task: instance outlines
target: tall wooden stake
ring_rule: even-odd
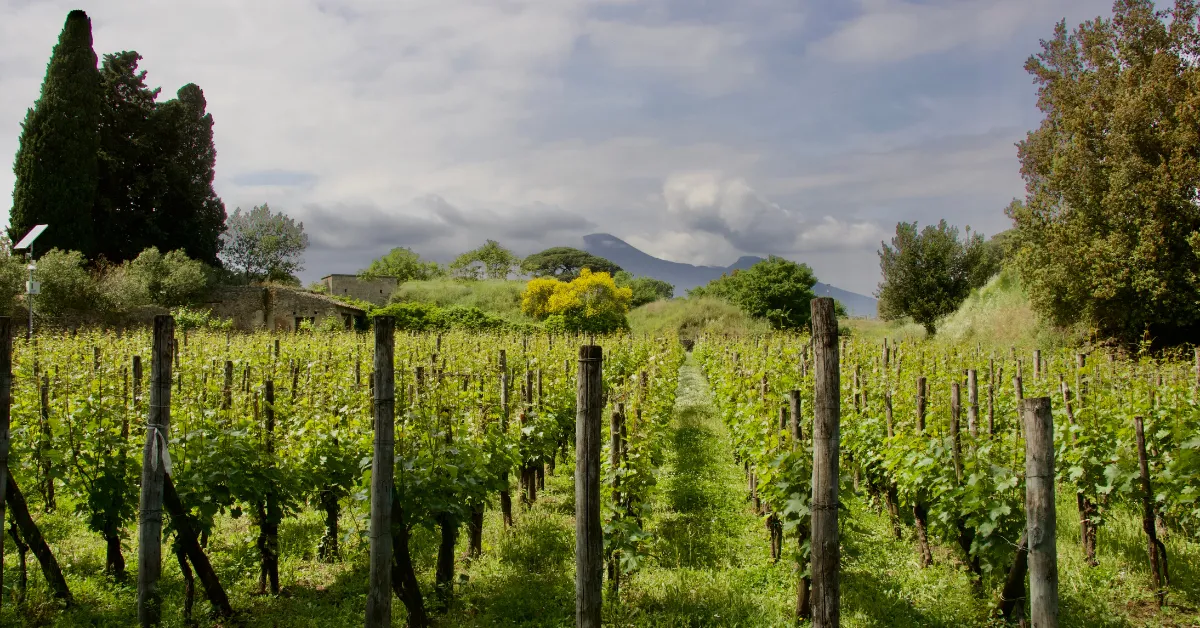
[[[814,446],[811,557],[813,600],[813,625],[817,628],[832,628],[840,625],[840,559],[838,517],[839,458],[840,436],[840,378],[837,323],[833,298],[822,297],[811,300],[814,358],[815,387],[813,441]]]
[[[395,449],[394,436],[394,319],[388,315],[375,318],[374,397],[374,448],[371,484],[369,584],[366,615],[366,628],[382,628],[391,626],[392,566],[393,557],[392,512]]]
[[[575,495],[576,507],[576,628],[601,628],[602,579],[603,561],[600,492],[601,423],[603,407],[602,372],[602,348],[593,344],[580,347],[577,384],[577,413]]]
[[[1020,406],[1025,425],[1026,447],[1026,505],[1031,614],[1033,628],[1056,628],[1058,616],[1058,575],[1056,549],[1056,530],[1053,422],[1049,396],[1023,399]]]
[[[1168,581],[1168,573],[1165,546],[1158,538],[1154,505],[1154,496],[1149,472],[1144,430],[1144,423],[1141,415],[1134,418],[1135,426],[1135,433],[1139,462],[1140,477],[1142,486],[1143,518],[1143,529],[1147,536],[1147,546],[1154,589],[1160,607],[1165,606],[1166,588]]]
[[[140,503],[138,570],[138,615],[140,624],[144,627],[158,625],[161,619],[161,595],[157,587],[161,574],[161,551],[163,511],[163,489],[168,453],[172,372],[172,361],[174,346],[174,319],[168,315],[156,315],[154,323],[151,372],[149,417],[143,455]]]

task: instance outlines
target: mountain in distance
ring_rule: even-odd
[[[665,260],[647,254],[618,238],[608,234],[591,234],[583,237],[583,250],[587,252],[610,260],[635,276],[647,276],[674,284],[676,296],[684,296],[689,289],[706,284],[710,281],[734,270],[747,269],[763,259],[755,256],[743,256],[728,267],[710,266],[699,266]],[[851,316],[874,318],[877,314],[877,300],[871,297],[855,293],[819,282],[814,287],[815,295],[832,297],[843,304]]]

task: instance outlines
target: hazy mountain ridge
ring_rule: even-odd
[[[583,250],[610,260],[634,275],[651,277],[674,284],[677,296],[683,296],[689,289],[703,285],[725,273],[735,270],[748,268],[764,258],[753,256],[743,256],[728,267],[712,266],[700,266],[664,260],[647,254],[611,234],[591,234],[583,237]],[[877,300],[871,297],[855,293],[819,282],[814,287],[814,292],[819,296],[830,296],[841,302],[852,316],[876,317],[877,313]]]

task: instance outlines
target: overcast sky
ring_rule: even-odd
[[[163,87],[163,100],[189,81],[201,85],[215,120],[218,189],[230,212],[264,202],[303,221],[312,241],[303,278],[356,270],[390,247],[403,245],[442,260],[492,237],[523,254],[551,245],[577,245],[584,233],[609,232],[652,254],[680,262],[727,265],[743,254],[777,254],[810,264],[822,281],[870,295],[879,281],[876,251],[898,221],[946,220],[991,234],[1008,227],[1002,207],[1023,193],[1014,144],[1039,123],[1033,84],[1021,66],[1060,18],[1072,25],[1111,12],[1110,0],[171,0],[50,1],[0,0],[0,155],[14,155],[24,111],[37,99],[47,60],[69,10],[82,7],[92,18],[97,55],[131,48],[142,54],[150,85]],[[7,164],[0,172],[0,194],[11,200],[13,175]]]

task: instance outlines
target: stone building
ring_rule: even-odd
[[[215,317],[232,319],[235,329],[247,331],[262,329],[278,331],[294,331],[306,320],[319,326],[326,318],[334,317],[346,329],[366,327],[366,310],[320,294],[278,286],[226,286],[214,290],[205,305]]]
[[[326,276],[321,280],[329,295],[347,296],[369,302],[378,306],[386,305],[391,295],[399,284],[398,280],[394,277],[379,277],[368,279],[364,279],[352,274],[332,274]]]

